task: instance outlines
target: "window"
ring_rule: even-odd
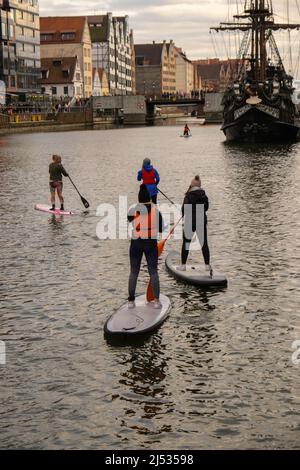
[[[54,60],[53,62],[53,66],[56,67],[61,66],[62,63],[61,60]]]
[[[52,87],[52,95],[57,95],[57,87]]]
[[[136,59],[136,65],[141,66],[145,65],[144,64],[144,57],[140,56],[137,56]]]
[[[41,42],[50,41],[54,40],[53,39],[53,34],[51,33],[47,33],[43,34],[43,32],[40,36],[40,38]]]
[[[45,94],[46,90],[46,88],[45,87],[41,87],[41,93],[44,94]]]
[[[61,39],[64,40],[74,40],[75,38],[75,33],[61,33]]]
[[[64,89],[64,95],[68,96],[68,91],[69,93],[68,86],[65,86]]]
[[[42,72],[42,79],[47,79],[48,77],[48,70],[42,70],[41,74]]]
[[[76,81],[80,81],[81,79],[81,74],[80,73],[76,73]]]
[[[63,70],[62,72],[63,78],[68,78],[69,76],[69,70]]]

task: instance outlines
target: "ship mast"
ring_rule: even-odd
[[[292,29],[300,29],[300,24],[278,24],[274,22],[272,0],[245,0],[244,13],[240,15],[235,15],[234,18],[239,22],[227,23],[221,23],[219,27],[210,28],[218,32],[220,31],[251,31],[251,53],[249,61],[250,61],[256,83],[264,82],[266,78],[267,62],[267,42],[271,37],[275,41],[272,35],[272,31],[283,29],[291,30]]]

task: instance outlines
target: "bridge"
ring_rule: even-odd
[[[155,115],[155,107],[181,107],[190,108],[188,107],[196,108],[200,113],[203,109],[205,101],[203,97],[197,98],[182,98],[178,97],[166,98],[153,98],[149,97],[151,98],[146,98],[147,118],[149,120],[153,119]]]

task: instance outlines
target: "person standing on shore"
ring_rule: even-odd
[[[202,248],[202,252],[205,264],[205,268],[212,278],[213,274],[213,270],[210,261],[210,250],[208,244],[207,221],[207,212],[209,208],[209,201],[205,191],[202,188],[201,180],[198,174],[192,181],[189,189],[185,196],[182,208],[182,214],[184,218],[184,226],[183,241],[181,259],[182,265],[176,269],[180,271],[186,271],[186,264],[188,259],[190,247],[194,234],[196,233]],[[203,206],[204,212],[203,214],[199,206]],[[204,218],[200,217],[204,214]],[[203,220],[196,220],[201,218]]]
[[[142,261],[143,255],[145,255],[155,299],[152,305],[157,309],[161,308],[160,295],[160,285],[158,271],[158,234],[163,232],[164,225],[161,213],[151,201],[150,195],[145,184],[141,184],[138,198],[139,204],[130,209],[128,216],[128,221],[133,224],[133,233],[130,248],[130,261],[131,269],[129,281],[129,286],[128,309],[135,309],[135,296],[137,283]]]
[[[160,176],[157,170],[151,165],[151,161],[149,158],[145,158],[143,162],[143,164],[142,171],[141,169],[138,173],[137,179],[139,182],[143,181],[143,182],[146,186],[151,198],[151,201],[155,204],[157,204],[158,189],[157,187],[160,182]]]
[[[62,192],[63,190],[63,176],[68,177],[68,173],[67,173],[62,165],[62,161],[61,157],[57,155],[53,155],[52,162],[49,166],[50,181],[49,183],[50,187],[51,205],[51,210],[55,212],[55,198],[56,192],[60,203],[60,210],[64,211],[64,200]]]

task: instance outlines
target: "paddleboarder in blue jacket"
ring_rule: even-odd
[[[143,168],[138,173],[137,179],[140,183],[142,180],[145,185],[146,185],[151,198],[151,201],[155,204],[157,204],[158,189],[158,185],[160,182],[160,176],[157,170],[151,165],[151,161],[149,158],[145,158],[143,162]]]

